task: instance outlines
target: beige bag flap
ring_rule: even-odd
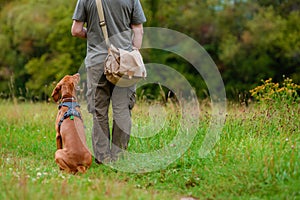
[[[134,50],[130,52],[122,49],[119,49],[120,53],[120,72],[131,77],[133,76],[137,77],[141,77],[145,78],[147,76],[145,67],[142,56],[138,50]]]

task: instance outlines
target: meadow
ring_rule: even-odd
[[[167,167],[152,172],[136,173],[120,171],[108,166],[92,164],[91,168],[84,174],[71,175],[60,171],[54,160],[54,154],[56,150],[54,123],[58,106],[54,103],[40,103],[1,101],[0,108],[0,149],[1,153],[0,162],[0,199],[134,199],[180,199],[184,197],[192,197],[196,199],[300,199],[300,104],[296,103],[272,101],[261,103],[251,103],[247,106],[228,102],[226,121],[222,130],[221,137],[208,156],[204,158],[199,157],[199,150],[210,121],[209,108],[210,102],[200,102],[201,114],[196,135],[187,151]],[[174,125],[178,123],[175,108],[168,104],[164,109],[167,113],[166,122],[160,130],[158,134],[152,137],[131,137],[129,151],[136,152],[146,152],[161,148],[169,142],[174,135]],[[138,102],[133,111],[133,122],[141,126],[151,127],[151,123],[158,123],[149,118],[149,107],[155,109],[151,103]],[[82,109],[84,115],[89,147],[91,123],[83,104]]]

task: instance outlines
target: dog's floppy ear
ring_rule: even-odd
[[[80,75],[81,74],[77,73],[73,75],[75,85],[77,85],[79,83],[80,79]]]
[[[53,90],[52,94],[51,95],[54,101],[57,102],[59,99],[61,89],[61,85],[59,82]]]

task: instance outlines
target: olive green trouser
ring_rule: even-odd
[[[117,159],[118,154],[127,149],[130,136],[131,126],[131,109],[133,108],[135,101],[135,85],[127,88],[115,86],[107,80],[103,72],[103,64],[87,68],[87,91],[88,111],[93,114],[92,144],[95,158],[100,162],[108,158]],[[109,118],[109,110],[110,102],[112,102],[113,119],[112,132],[110,137]]]

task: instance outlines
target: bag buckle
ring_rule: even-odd
[[[100,21],[100,25],[101,27],[106,25],[105,21]]]

